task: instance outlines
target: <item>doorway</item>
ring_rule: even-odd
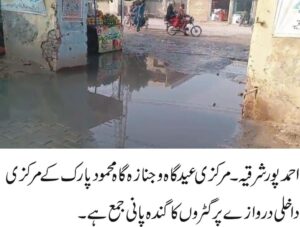
[[[1,11],[1,5],[0,8],[0,55],[6,54],[5,53],[4,40],[3,25],[3,21]]]
[[[212,0],[212,4],[211,6],[212,12],[211,10],[212,20],[221,21],[227,21],[228,19],[228,14],[229,10],[230,0]]]

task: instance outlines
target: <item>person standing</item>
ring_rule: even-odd
[[[185,18],[186,17],[185,6],[184,4],[181,4],[179,9],[178,11],[178,15],[180,19],[182,24],[182,29],[184,30],[184,34],[185,36],[189,35],[187,33],[186,25],[187,27],[187,22]]]
[[[185,10],[185,5],[183,4],[181,4],[179,8],[178,13],[180,17],[184,17],[186,15]]]
[[[167,21],[176,16],[174,9],[173,2],[169,2],[168,9],[167,7],[167,12],[165,18]]]
[[[139,32],[141,27],[144,26],[145,22],[144,14],[145,12],[145,0],[141,0],[140,4],[138,5],[137,14],[137,32]]]

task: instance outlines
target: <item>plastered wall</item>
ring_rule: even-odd
[[[2,11],[3,18],[3,22],[4,38],[6,49],[6,54],[10,57],[18,58],[27,61],[31,61],[36,62],[46,67],[55,68],[56,66],[56,58],[55,51],[59,43],[54,39],[56,36],[55,32],[51,32],[55,30],[55,17],[56,12],[55,7],[55,0],[47,0],[45,3],[47,10],[47,16],[24,13],[20,13],[7,11]]]
[[[194,17],[196,21],[208,21],[210,15],[211,5],[211,0],[188,0],[188,14],[189,14]]]
[[[243,117],[248,118],[262,120],[267,120],[284,123],[293,124],[300,124],[300,38],[276,38],[272,36],[277,4],[277,1],[265,0],[258,0],[256,20],[252,37],[248,68],[248,78],[246,94],[244,104]]]
[[[21,59],[27,62],[30,61],[38,63],[51,70],[57,71],[63,68],[86,65],[87,63],[87,26],[86,22],[87,16],[87,1],[83,1],[82,10],[82,18],[79,20],[77,19],[73,21],[64,19],[62,14],[62,1],[48,0],[45,3],[47,12],[46,16],[24,13],[20,13],[5,11],[3,13],[5,44],[8,56]]]

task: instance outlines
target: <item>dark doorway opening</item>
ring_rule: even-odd
[[[238,12],[245,11],[250,12],[252,7],[252,0],[239,0],[235,2],[235,6],[234,9],[235,7],[234,11]]]
[[[91,55],[97,55],[98,53],[98,37],[96,28],[91,26],[88,26],[87,29],[87,38],[88,54]]]
[[[221,9],[228,10],[229,8],[230,0],[213,0],[212,3],[212,9]]]
[[[0,8],[0,55],[1,55],[5,54],[4,41],[3,25],[3,21],[1,11],[1,5]]]
[[[98,9],[96,0],[89,0],[88,2],[87,29],[87,38],[88,54],[91,55],[97,55],[98,53],[98,39],[96,22],[97,20],[97,9]]]

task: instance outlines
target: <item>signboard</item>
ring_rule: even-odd
[[[62,10],[63,20],[68,21],[82,21],[83,19],[83,0],[62,0]]]
[[[277,13],[276,12],[275,25],[274,36],[277,37],[295,37],[300,38],[300,0],[278,0]]]
[[[46,15],[46,8],[44,2],[44,0],[1,0],[1,6],[2,10],[17,12],[30,13],[35,14]]]
[[[108,52],[120,50],[122,49],[122,31],[121,27],[116,25],[117,26],[111,27],[103,26],[99,26],[97,27],[97,31],[99,43],[99,53],[103,53]]]

